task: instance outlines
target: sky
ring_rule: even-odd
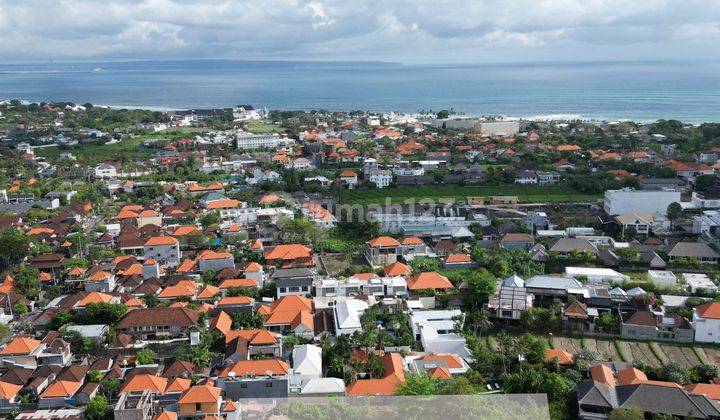
[[[132,59],[181,59],[212,58],[262,60],[385,61],[418,64],[567,61],[720,59],[720,0],[332,0],[257,0],[247,1],[189,0],[0,0],[0,62],[125,60]]]

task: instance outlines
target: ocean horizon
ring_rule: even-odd
[[[584,62],[414,65],[385,62],[261,61],[225,60],[143,60],[139,61],[116,61],[0,64],[0,99],[16,99],[32,101],[67,101],[117,107],[164,109],[214,108],[245,104],[272,109],[291,109],[366,110],[378,112],[396,111],[410,113],[451,108],[467,115],[502,115],[521,118],[572,118],[613,121],[628,120],[643,122],[664,118],[696,123],[720,121],[720,61]]]

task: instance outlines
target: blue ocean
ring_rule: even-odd
[[[672,118],[694,123],[720,120],[720,61],[690,62],[683,61],[649,62],[507,64],[467,65],[409,65],[369,62],[316,62],[205,60],[177,60],[80,63],[0,64],[0,99],[19,99],[37,101],[69,101],[102,105],[167,109],[223,107],[246,103],[271,109],[301,109],[360,110],[412,112],[452,108],[468,115],[504,115],[522,117],[563,116],[605,120],[629,119],[639,121]]]

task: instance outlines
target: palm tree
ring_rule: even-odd
[[[489,312],[484,308],[477,311],[474,318],[474,322],[475,326],[481,333],[485,333],[494,326],[493,322],[490,319]]]

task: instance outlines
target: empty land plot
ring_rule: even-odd
[[[596,339],[591,339],[597,349],[595,351],[599,354],[599,359],[605,361],[610,361],[621,362],[622,360],[615,346],[613,341]],[[588,345],[589,340],[586,338],[586,345]]]
[[[652,352],[647,342],[628,342],[627,344],[632,350],[633,357],[634,361],[639,361],[649,365],[657,366],[661,363],[655,356]]]
[[[713,364],[708,360],[708,356],[705,352],[705,349],[704,349],[700,347],[694,347],[697,352],[698,356],[700,359],[700,363],[705,364]]]
[[[660,358],[661,363],[663,364],[667,363],[670,359],[669,354],[664,350],[666,350],[664,345],[661,345],[657,343],[648,343],[648,344],[652,352],[652,347],[654,347],[656,351],[656,354],[654,353],[655,356]]]
[[[601,340],[597,340],[593,338],[586,338],[584,339],[586,349],[596,354],[599,361],[621,361],[621,359],[615,348],[613,343],[611,341]]]
[[[705,354],[705,363],[713,365],[720,366],[720,350],[713,347],[702,347],[697,349],[701,355]]]
[[[414,186],[378,189],[360,189],[348,190],[344,192],[345,202],[349,204],[359,204],[363,205],[378,204],[384,204],[388,198],[394,204],[401,204],[406,200],[430,199],[436,201],[446,199],[450,200],[465,199],[469,197],[482,196],[486,197],[502,195],[517,196],[519,201],[524,203],[543,202],[593,201],[598,199],[598,195],[580,193],[568,187],[552,186],[524,186],[520,185],[498,186],[434,186]]]
[[[682,347],[667,344],[657,345],[662,348],[664,352],[667,356],[669,360],[677,363],[685,368],[689,368],[699,364],[698,358],[693,355],[695,354],[687,354],[686,349]],[[687,348],[691,353],[693,353],[691,349]]]
[[[581,350],[580,341],[579,339],[575,339],[564,337],[555,337],[554,339],[555,347],[566,351],[572,354],[577,354]]]
[[[633,350],[631,346],[631,343],[623,341],[618,341],[623,353],[627,360],[626,361],[630,363],[634,362],[636,360],[636,356],[634,355]]]

